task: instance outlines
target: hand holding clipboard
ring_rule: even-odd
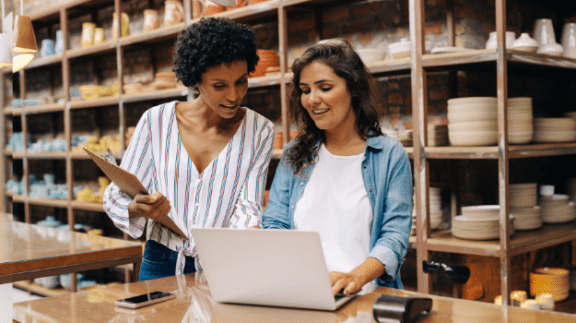
[[[115,185],[117,185],[121,191],[127,194],[133,198],[138,194],[150,194],[135,175],[108,161],[103,157],[84,147],[84,149],[97,165]],[[171,218],[165,217],[160,223],[172,230],[182,237],[188,239],[187,235],[182,232],[179,227],[175,224]]]

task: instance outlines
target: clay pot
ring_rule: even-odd
[[[167,0],[165,3],[165,8],[164,25],[167,26],[178,24],[184,20],[184,9],[180,1],[174,0]]]
[[[236,0],[236,5],[234,7],[228,8],[226,9],[229,10],[234,10],[232,9],[243,7],[247,5],[248,0]]]
[[[206,1],[205,14],[207,16],[213,15],[218,13],[226,11],[226,7],[219,5],[213,3],[209,1]]]
[[[279,56],[277,51],[271,50],[257,50],[257,54],[260,58],[255,68],[255,71],[250,74],[250,77],[254,77],[261,76],[265,75],[268,67],[273,66],[280,66],[280,61]]]

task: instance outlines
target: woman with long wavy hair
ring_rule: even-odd
[[[275,174],[262,224],[264,228],[305,230],[319,232],[329,272],[334,294],[342,290],[346,294],[359,291],[367,284],[373,282],[381,286],[401,288],[400,268],[407,249],[412,217],[412,179],[410,163],[406,151],[398,141],[382,134],[379,124],[379,96],[372,76],[352,46],[344,40],[311,46],[294,63],[292,69],[294,73],[290,97],[291,112],[301,127],[300,134],[288,144]]]

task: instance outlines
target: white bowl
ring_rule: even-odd
[[[388,51],[390,55],[393,59],[397,59],[402,58],[409,57],[411,53],[411,42],[407,39],[409,38],[403,38],[398,42],[392,43],[388,45]]]
[[[511,49],[522,51],[531,52],[536,52],[536,49],[537,51],[539,45],[537,41],[530,37],[528,33],[521,33],[520,37],[514,41],[511,47]]]
[[[536,53],[543,54],[551,56],[562,56],[564,49],[561,45],[553,41],[539,47]]]
[[[449,99],[448,101],[448,105],[454,104],[467,103],[488,103],[497,104],[497,98],[495,97],[464,97],[462,98],[457,98]]]
[[[452,123],[448,124],[449,131],[461,132],[474,131],[497,131],[497,121],[479,121],[477,122],[472,122]]]
[[[484,112],[479,112],[471,111],[464,113],[448,113],[447,116],[449,123],[451,124],[464,122],[495,121],[497,120],[497,113],[496,111],[488,113]]]
[[[360,57],[365,64],[368,63],[384,60],[386,56],[386,52],[384,49],[366,48],[362,48],[357,51]]]
[[[449,105],[447,107],[448,113],[456,114],[460,113],[471,112],[497,112],[497,107],[496,105],[479,103],[479,104],[473,103],[475,104],[467,104],[455,105],[457,104]]]
[[[450,143],[454,146],[480,146],[493,145],[497,143],[498,137],[498,131],[475,131],[457,132],[453,132],[449,132],[449,137]]]
[[[508,142],[511,144],[526,144],[532,141],[533,139],[534,133],[531,131],[527,132],[513,132],[508,134]]]

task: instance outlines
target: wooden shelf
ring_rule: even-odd
[[[397,74],[400,72],[410,73],[411,67],[410,58],[404,58],[400,59],[394,59],[368,63],[366,65],[372,74],[388,74],[392,73]]]
[[[70,292],[62,288],[49,289],[30,281],[18,281],[13,283],[13,287],[35,294],[46,297],[59,296],[64,295],[68,295]]]
[[[175,39],[182,30],[186,27],[186,23],[178,23],[180,24],[160,28],[147,32],[126,36],[120,38],[120,46],[127,46],[140,43],[155,43],[171,38]]]
[[[268,0],[260,3],[222,12],[208,17],[226,17],[232,20],[240,22],[244,22],[252,20],[260,19],[266,17],[276,15],[281,2],[280,0]],[[200,20],[200,18],[192,20],[192,23],[196,22]]]
[[[72,152],[69,154],[72,160],[92,160],[90,156],[85,152],[83,151],[79,151],[81,152]],[[94,152],[101,155],[108,154],[108,152],[106,151],[96,151]],[[122,158],[122,154],[119,153],[114,156],[117,160],[121,160]]]
[[[29,65],[25,67],[25,70],[33,69],[34,68],[52,65],[54,64],[58,64],[62,62],[63,56],[62,54],[56,54],[51,56],[43,57],[37,56],[36,58],[31,61]]]
[[[284,79],[285,81],[289,79],[285,76],[283,79],[280,73],[276,73],[271,75],[266,75],[258,77],[254,77],[248,78],[248,82],[249,88],[254,88],[270,86],[279,85],[282,81]]]
[[[3,110],[5,115],[13,115],[15,109],[11,107],[5,107]]]
[[[5,149],[4,152],[5,155],[8,156],[12,156],[13,154],[11,149]]]
[[[499,159],[498,146],[474,147],[457,147],[447,146],[445,147],[426,147],[425,152],[426,158],[435,159]],[[518,145],[511,145],[508,147],[509,153],[509,158],[513,159],[537,157],[554,156],[561,155],[576,154],[576,142],[568,143],[553,143]]]
[[[122,95],[122,101],[126,103],[130,103],[146,101],[153,100],[167,99],[180,97],[187,96],[189,92],[189,89],[183,86],[179,86],[176,88],[168,89],[150,92],[148,93],[142,93],[126,95]]]
[[[12,197],[13,195],[12,191],[8,190],[5,190],[4,193],[6,197]]]
[[[281,158],[283,153],[283,149],[281,148],[275,148],[277,149],[273,149],[272,157],[270,158],[275,159],[279,159]]]
[[[529,231],[516,231],[510,239],[510,255],[513,256],[545,248],[566,242],[576,240],[576,223],[572,222],[561,224],[545,224],[540,229]],[[431,234],[427,241],[427,249],[431,251],[465,254],[494,257],[501,257],[499,240],[479,241],[461,239],[453,237],[450,230],[443,230]]]
[[[119,101],[119,96],[113,96],[111,97],[106,97],[88,100],[77,100],[69,102],[70,109],[77,109],[90,108],[108,106],[118,105]]]
[[[73,209],[98,212],[104,212],[104,208],[102,203],[95,203],[76,201],[72,201],[71,204]]]
[[[35,106],[30,106],[21,108],[13,109],[13,115],[18,116],[16,115],[27,114],[25,115],[35,114],[55,112],[65,111],[65,105],[64,105],[56,103],[53,104],[46,104]]]
[[[55,199],[45,198],[20,196],[24,198],[21,202],[22,202],[34,205],[46,206],[62,208],[67,208],[68,206],[68,202],[67,200]],[[14,200],[16,203],[16,196],[14,196]],[[19,203],[20,201],[20,197],[18,201]]]
[[[12,158],[15,159],[23,159],[24,153],[22,152],[13,152],[12,154]]]
[[[65,159],[68,153],[64,152],[27,152],[25,156],[29,159]]]
[[[70,59],[84,56],[93,55],[103,55],[115,52],[117,45],[117,41],[110,40],[104,43],[84,48],[80,48],[72,49],[65,51],[65,56]]]

